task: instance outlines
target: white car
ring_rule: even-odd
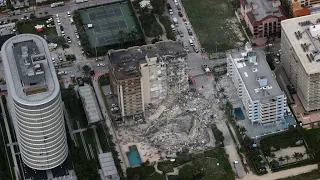
[[[172,15],[173,15],[173,10],[171,9],[169,9],[169,14]]]
[[[55,59],[56,58],[52,57],[52,62],[55,63]]]
[[[70,12],[67,12],[68,17],[72,17],[71,16]]]
[[[79,35],[76,35],[76,38],[79,39]]]
[[[97,66],[100,67],[100,66],[103,67],[106,65],[103,63],[98,63]]]
[[[56,14],[56,18],[59,18],[59,14]]]
[[[81,53],[84,54],[85,53],[83,49],[81,49]]]
[[[61,75],[67,75],[67,71],[60,71],[56,74]]]
[[[276,57],[274,60],[276,64],[279,64],[280,62]]]
[[[58,26],[59,25],[61,25],[61,23],[59,19],[57,19]]]

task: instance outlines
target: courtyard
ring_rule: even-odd
[[[112,4],[91,8],[79,10],[82,22],[85,28],[86,33],[88,36],[91,47],[98,47],[107,45],[111,45],[119,43],[123,43],[130,40],[133,41],[138,40],[142,38],[138,30],[139,28],[134,17],[134,15],[127,3],[123,2],[120,4]]]

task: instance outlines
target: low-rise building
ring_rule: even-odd
[[[108,55],[110,60],[109,70],[112,90],[113,94],[118,97],[118,102],[121,114],[124,117],[140,117],[144,114],[145,106],[147,106],[151,103],[156,103],[166,98],[169,89],[178,91],[182,91],[188,89],[188,77],[185,71],[187,63],[187,54],[182,45],[176,42],[170,41],[163,41],[155,44],[152,44],[139,47],[134,47],[127,49],[109,51]]]
[[[253,37],[254,38],[273,36],[275,36],[279,34],[281,26],[280,25],[280,21],[281,21],[287,18],[286,17],[283,12],[281,7],[281,3],[280,0],[240,0],[240,7],[243,18],[250,30]]]
[[[103,119],[101,114],[97,100],[94,92],[92,87],[90,85],[87,85],[83,86],[79,86],[78,91],[79,89],[79,94],[81,98],[84,109],[86,114],[87,120],[89,124],[93,123],[98,122]]]
[[[238,95],[242,102],[247,116],[252,123],[258,123],[262,124],[280,121],[284,118],[285,112],[287,105],[286,97],[284,93],[280,88],[274,76],[274,75],[266,61],[264,52],[259,50],[253,52],[251,45],[247,43],[244,50],[232,52],[233,51],[227,52],[228,74],[231,78],[237,90]]]

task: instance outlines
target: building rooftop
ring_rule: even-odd
[[[86,86],[80,86],[79,89],[79,93],[81,97],[85,111],[86,111],[87,119],[89,124],[92,123],[102,120],[102,116],[100,111],[99,106],[94,93],[92,87],[88,85],[84,85]]]
[[[42,37],[31,34],[22,34],[13,37],[6,41],[1,48],[1,52],[9,94],[17,101],[26,105],[39,105],[51,100],[50,98],[55,98],[60,91],[59,83],[56,74],[54,66],[51,60],[51,55],[46,41]]]
[[[104,153],[97,155],[99,156],[99,160],[101,168],[103,172],[103,174],[107,179],[114,180],[120,180],[120,176],[119,178],[118,174],[114,161],[113,157],[111,152],[107,152],[109,153]]]
[[[269,66],[266,61],[264,52],[259,50],[255,51],[248,52],[244,50],[235,52],[227,53],[227,58],[231,58],[237,69],[252,100],[252,101],[256,100],[260,100],[262,103],[271,101],[275,96],[282,95],[283,93],[278,84]]]
[[[305,16],[289,19],[281,22],[282,29],[295,52],[304,68],[307,74],[311,74],[320,73],[320,44],[319,40],[320,36],[320,14],[313,14],[311,15]]]
[[[280,2],[280,0],[246,0],[248,5],[251,5],[252,9],[252,12],[257,22],[268,16],[272,16],[281,17],[282,15],[282,14],[277,5],[274,4]]]
[[[265,19],[269,17],[275,17],[281,19],[281,20],[286,19],[286,17],[283,13],[281,8],[281,4],[280,0],[240,0],[240,3],[243,8],[251,10],[252,11],[247,12],[247,15],[250,21],[253,25],[258,25]]]
[[[123,80],[129,78],[137,77],[141,76],[139,68],[140,62],[146,61],[146,58],[158,57],[158,59],[162,59],[163,61],[171,59],[173,57],[182,57],[187,56],[187,52],[183,48],[183,47],[180,43],[168,40],[170,41],[162,41],[155,44],[146,45],[138,47],[134,47],[126,49],[116,50],[112,50],[108,52],[112,71],[113,71],[117,80]]]

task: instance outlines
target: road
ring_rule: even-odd
[[[56,14],[65,13],[69,11],[72,12],[76,10],[81,8],[85,8],[102,4],[117,2],[121,1],[119,0],[106,0],[108,1],[102,0],[95,0],[77,4],[76,5],[75,0],[73,0],[67,3],[63,6],[52,8],[48,5],[41,6],[37,6],[37,11],[35,12],[36,16],[40,17],[42,15],[38,14],[40,13],[44,14],[44,12],[49,12],[49,14]],[[0,19],[0,21],[5,21],[9,19],[20,19],[25,16],[30,16],[31,12],[27,12],[29,13],[22,13],[21,15],[11,16],[13,17],[8,17],[4,14],[1,14]]]

